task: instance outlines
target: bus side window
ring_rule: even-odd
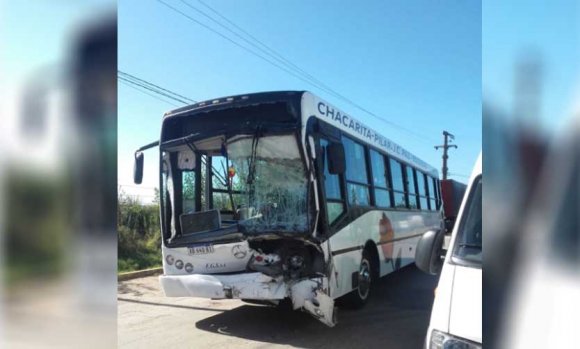
[[[427,176],[428,188],[428,194],[429,198],[430,210],[435,211],[437,208],[436,197],[436,193],[434,184],[434,180],[431,176]]]
[[[419,171],[416,171],[417,181],[418,191],[420,203],[420,209],[423,210],[428,210],[428,204],[427,191],[425,178],[425,174]]]
[[[321,151],[324,175],[324,185],[326,196],[327,221],[331,224],[345,211],[344,200],[340,186],[340,182],[339,175],[333,175],[328,172],[328,164],[327,147],[329,143],[326,139],[320,139]]]
[[[392,206],[390,198],[390,191],[391,185],[389,182],[388,173],[386,168],[385,159],[383,155],[376,151],[371,149],[370,153],[371,155],[371,163],[373,178],[373,183],[375,196],[376,206],[379,207],[388,207]]]
[[[400,162],[394,159],[390,158],[389,160],[392,179],[392,185],[394,197],[394,207],[401,208],[406,208],[407,206],[405,198],[405,190],[403,174],[403,168]]]
[[[182,171],[182,190],[183,194],[182,198],[183,202],[182,206],[183,208],[183,213],[189,213],[195,211],[195,173],[192,171]]]
[[[356,206],[370,206],[369,180],[367,172],[365,149],[363,145],[343,136],[342,140],[344,145],[346,162],[346,177],[347,191],[349,204]]]
[[[414,169],[410,166],[405,166],[406,168],[407,189],[409,204],[409,208],[416,209],[418,208],[417,198],[416,191],[416,186],[414,173]]]

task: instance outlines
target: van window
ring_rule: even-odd
[[[459,263],[466,263],[481,266],[482,260],[482,178],[480,174],[475,180],[469,195],[468,200],[462,215],[456,239],[453,255],[453,260]]]
[[[555,212],[554,216],[558,218],[552,230],[558,232],[551,235],[551,248],[550,253],[557,261],[562,262],[569,267],[576,268],[580,263],[580,218],[577,216],[580,211],[580,180],[578,179],[580,174],[580,162],[577,155],[568,161],[574,161],[573,171],[569,176],[565,194],[558,200],[559,208]]]

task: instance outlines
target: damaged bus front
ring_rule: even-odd
[[[303,141],[303,130],[300,114],[300,99],[291,92],[269,99],[269,94],[238,97],[197,104],[170,112],[164,117],[160,141],[160,201],[163,241],[162,248],[164,275],[159,277],[165,295],[175,297],[189,296],[219,299],[236,298],[276,304],[287,297],[291,300],[294,308],[305,310],[329,326],[335,325],[334,306],[329,287],[331,259],[328,249],[315,237],[317,214],[314,178],[310,153]],[[135,181],[141,182],[143,161],[142,147],[136,154]]]

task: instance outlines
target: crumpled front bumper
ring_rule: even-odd
[[[166,296],[171,297],[192,297],[213,298],[217,299],[230,298],[264,300],[279,300],[285,298],[287,294],[287,285],[282,280],[274,278],[258,272],[253,273],[246,273],[223,275],[197,274],[189,275],[162,275],[159,277],[161,285]]]
[[[280,300],[289,297],[292,301],[294,309],[303,309],[325,324],[332,327],[336,324],[336,316],[334,304],[334,300],[322,290],[327,288],[322,284],[327,284],[326,277],[321,280],[308,279],[287,283],[281,277],[275,278],[259,272],[245,273],[223,275],[198,274],[186,275],[163,275],[159,277],[162,288],[167,297],[196,297],[220,299],[225,299]]]

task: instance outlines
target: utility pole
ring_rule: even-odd
[[[444,145],[435,146],[436,151],[440,148],[443,148],[443,153],[442,160],[443,158],[442,173],[442,179],[445,180],[447,179],[448,171],[447,163],[448,155],[448,149],[451,148],[458,148],[457,145],[452,144],[448,144],[454,140],[454,135],[444,130],[443,132],[444,140]]]

